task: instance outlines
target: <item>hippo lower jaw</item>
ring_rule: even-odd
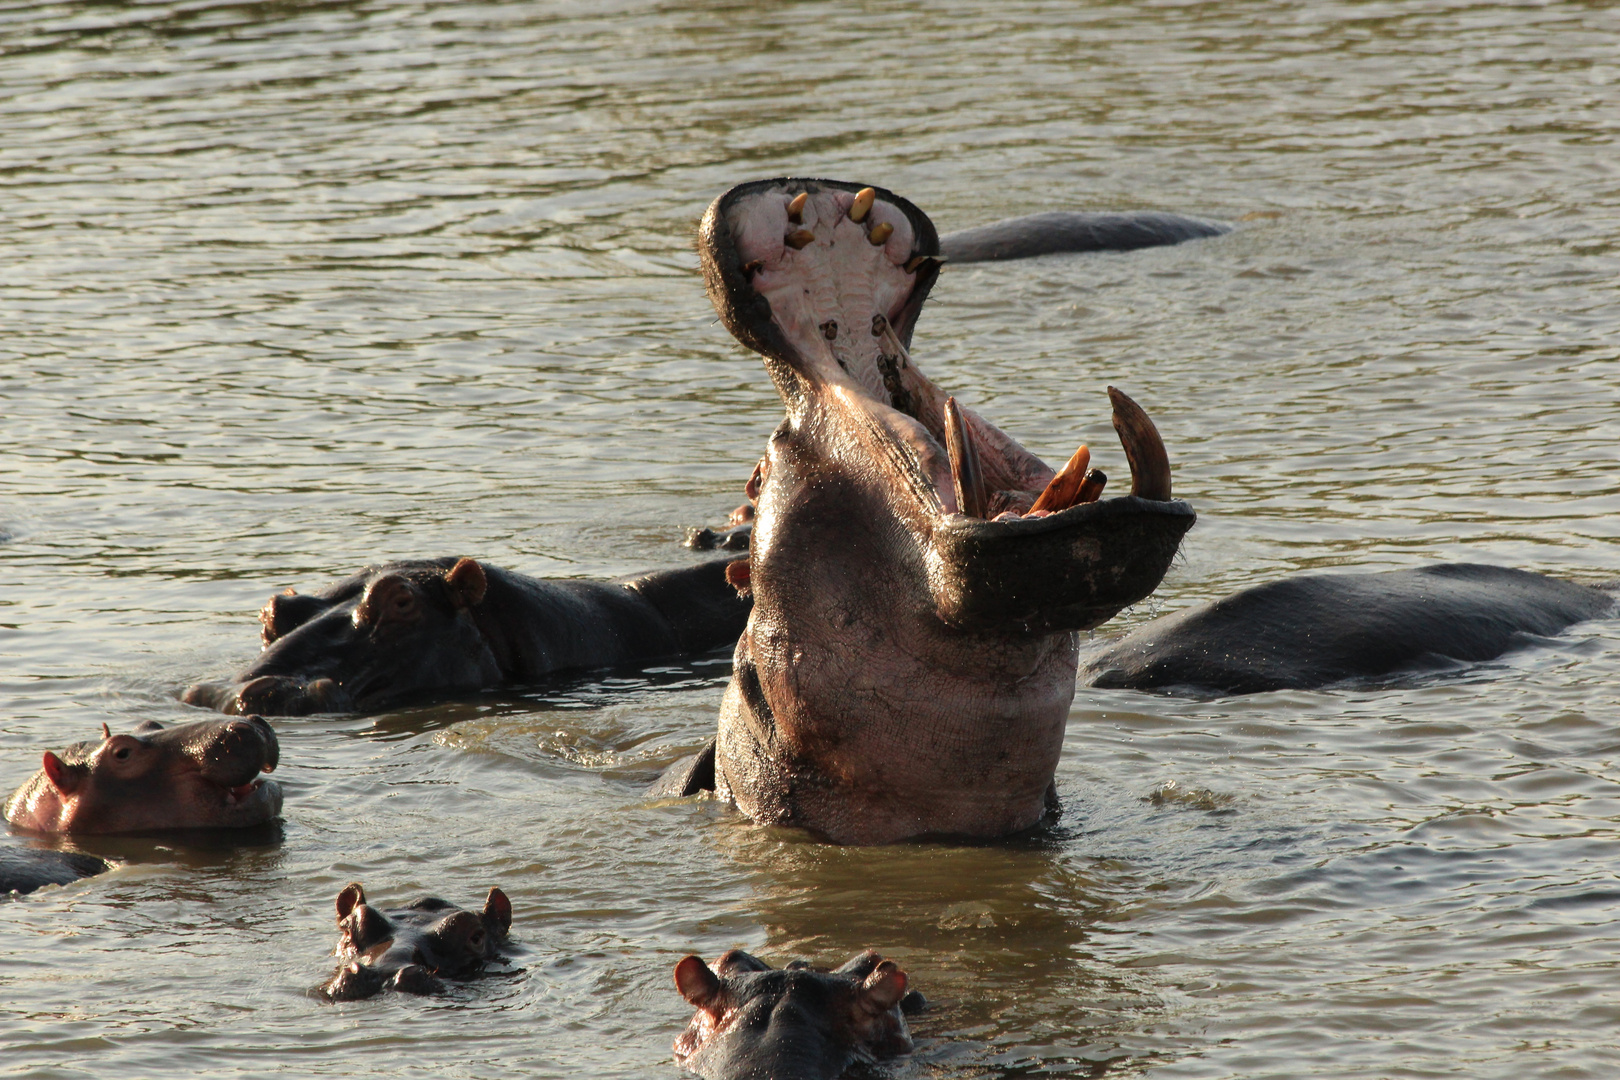
[[[716,200],[701,223],[699,247],[710,295],[728,330],[763,356],[788,414],[767,445],[746,582],[755,603],[723,705],[717,747],[717,789],[758,821],[801,826],[836,842],[879,843],[932,834],[998,837],[1036,825],[1044,815],[1075,685],[1076,630],[1092,628],[1155,589],[1196,515],[1171,498],[1169,459],[1151,420],[1127,396],[1110,388],[1115,423],[1131,469],[1132,495],[1098,502],[1103,483],[1084,447],[1058,472],[926,379],[909,356],[910,332],[939,268],[933,224],[913,205],[887,192],[833,181],[781,180],[742,185]]]

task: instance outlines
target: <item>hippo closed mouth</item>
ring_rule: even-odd
[[[259,716],[228,720],[207,720],[167,727],[155,721],[145,721],[129,734],[113,735],[104,723],[102,741],[77,743],[43,756],[42,768],[7,800],[5,818],[15,827],[45,833],[110,834],[190,829],[249,828],[275,819],[283,806],[280,786],[259,774],[273,772],[279,761],[279,747],[273,728]]]
[[[755,601],[722,709],[717,745],[717,789],[758,821],[801,826],[836,842],[879,843],[928,834],[1001,836],[1034,826],[1045,814],[1075,683],[1076,631],[1098,625],[1158,586],[1195,514],[1172,498],[1168,457],[1151,419],[1124,394],[1110,388],[1114,419],[1131,469],[1131,495],[1099,501],[1106,478],[1091,468],[1085,447],[1057,472],[923,376],[908,352],[912,330],[940,267],[936,230],[920,209],[888,191],[832,180],[777,179],[740,185],[714,201],[701,223],[699,249],[709,294],[727,329],[762,357],[787,410],[761,464],[750,560],[731,574]]]

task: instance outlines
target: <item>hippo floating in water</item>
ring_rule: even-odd
[[[1035,214],[945,234],[939,241],[940,257],[955,264],[1021,259],[1045,255],[1105,251],[1123,252],[1221,235],[1230,231],[1229,225],[1161,212],[1056,212]]]
[[[48,834],[120,834],[199,829],[243,829],[268,823],[279,815],[283,799],[279,785],[259,775],[273,771],[278,761],[278,744],[272,727],[258,716],[237,719],[200,721],[167,727],[155,721],[145,721],[129,734],[112,735],[104,724],[102,741],[76,743],[57,753],[45,752],[41,769],[12,795],[4,807],[5,819],[16,829]],[[0,852],[0,893],[28,890],[105,871],[109,864],[96,857],[56,851],[15,848]]]
[[[446,988],[440,978],[464,979],[479,973],[487,962],[498,957],[511,923],[511,903],[499,888],[492,888],[481,913],[470,912],[439,898],[425,897],[399,908],[382,911],[368,904],[361,884],[352,882],[337,895],[336,908],[341,937],[335,953],[344,964],[319,989],[331,1001],[349,1001],[370,997],[385,989],[419,995],[439,994]]]
[[[709,966],[696,956],[685,957],[674,969],[675,985],[685,1000],[698,1010],[689,1025],[674,1043],[676,1061],[706,1080],[742,1080],[761,1076],[777,1080],[835,1080],[852,1065],[875,1063],[909,1053],[913,1048],[903,1013],[917,1012],[926,1004],[919,993],[907,990],[907,975],[894,963],[871,951],[857,955],[834,972],[812,970],[807,962],[796,961],[779,970],[741,950],[730,950]]]
[[[1615,593],[1516,569],[1474,564],[1441,564],[1418,568],[1366,574],[1302,575],[1243,589],[1224,598],[1154,619],[1085,659],[1080,671],[1081,681],[1102,688],[1175,689],[1208,694],[1242,694],[1284,689],[1307,689],[1454,662],[1479,662],[1496,658],[1532,636],[1551,636],[1575,623],[1614,613]]]
[[[734,642],[746,621],[750,603],[727,584],[724,560],[650,573],[620,582],[536,579],[459,557],[387,563],[367,568],[310,596],[287,593],[272,597],[260,613],[265,651],[228,686],[197,684],[186,690],[184,701],[229,712],[280,715],[381,710],[439,693],[535,682],[557,671],[609,666],[702,652]]]
[[[1104,481],[1084,447],[1057,473],[992,424],[947,396],[918,370],[907,350],[913,327],[940,267],[933,223],[911,203],[887,191],[834,181],[778,179],[735,187],[711,204],[700,227],[699,249],[709,294],[727,329],[764,359],[787,410],[762,463],[750,559],[730,576],[755,602],[722,707],[715,758],[716,788],[757,821],[802,827],[838,843],[881,843],[930,834],[996,837],[1033,827],[1046,815],[1075,681],[1078,630],[1094,627],[1155,589],[1196,515],[1172,498],[1167,453],[1150,419],[1126,395],[1110,388],[1115,422],[1132,472],[1131,496],[1098,501]]]

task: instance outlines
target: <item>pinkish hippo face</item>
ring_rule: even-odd
[[[265,720],[256,716],[226,720],[209,720],[167,727],[147,720],[129,734],[112,735],[104,724],[102,741],[76,743],[59,752],[45,752],[41,769],[6,802],[5,817],[13,826],[42,833],[103,834],[210,828],[244,828],[263,824],[278,817],[283,802],[280,786],[260,775],[274,770],[279,758],[275,732]]]
[[[1172,501],[1168,455],[1151,420],[1128,396],[1109,388],[1115,423],[1131,472],[1131,494],[1101,501],[1104,482],[1084,446],[1058,471],[923,376],[909,351],[914,324],[940,267],[935,227],[919,209],[891,192],[837,181],[785,179],[743,184],[714,201],[700,225],[699,249],[711,299],[729,331],[762,356],[787,410],[759,469],[750,565],[731,579],[751,589],[754,604],[722,710],[717,748],[717,787],[757,821],[800,826],[836,842],[881,843],[928,834],[1001,836],[1031,827],[1045,816],[1076,678],[1076,631],[1096,626],[1155,589],[1196,517],[1184,502]]]

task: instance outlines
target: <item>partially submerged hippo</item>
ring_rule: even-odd
[[[1132,472],[1131,496],[1097,502],[1104,480],[1083,446],[1059,473],[922,376],[908,353],[912,329],[940,266],[933,223],[911,203],[886,191],[837,181],[780,179],[739,185],[712,203],[700,226],[699,249],[709,294],[727,328],[764,359],[787,410],[763,460],[750,560],[730,574],[755,600],[721,711],[715,766],[717,790],[758,821],[803,827],[835,842],[880,843],[929,834],[999,837],[1034,826],[1045,816],[1075,681],[1078,630],[1094,627],[1155,589],[1196,515],[1171,495],[1169,461],[1152,421],[1127,396],[1110,388],[1114,417]]]
[[[677,990],[697,1011],[687,1029],[674,1041],[675,1060],[706,1080],[740,1080],[769,1077],[773,1080],[835,1080],[853,1065],[875,1063],[909,1053],[914,1048],[902,1012],[915,1012],[925,1004],[920,994],[907,991],[907,976],[894,962],[870,951],[856,955],[834,972],[812,970],[807,962],[795,961],[778,970],[742,950],[730,950],[709,966],[696,956],[685,957],[673,970]]]
[[[1512,568],[1473,564],[1442,564],[1370,574],[1301,575],[1243,589],[1223,598],[1155,619],[1086,658],[1079,673],[1082,681],[1103,688],[1176,689],[1205,694],[1242,694],[1284,689],[1307,689],[1454,662],[1478,662],[1494,659],[1532,636],[1551,636],[1578,622],[1614,613],[1615,593]]]
[[[1230,231],[1229,225],[1161,212],[1071,212],[1057,211],[1034,214],[950,233],[939,238],[940,256],[955,264],[1021,259],[1044,255],[1104,251],[1121,252],[1216,236]]]
[[[113,735],[104,724],[102,741],[74,743],[59,753],[45,752],[41,769],[15,792],[5,805],[5,819],[15,828],[44,833],[87,834],[133,833],[185,829],[244,828],[268,823],[279,815],[283,803],[280,785],[260,776],[276,768],[279,750],[274,730],[259,716],[236,719],[199,721],[166,727],[155,721],[145,721],[128,734]]]
[[[367,568],[310,596],[286,593],[272,597],[260,613],[264,652],[229,685],[197,684],[186,690],[184,701],[228,712],[278,715],[381,710],[439,693],[535,682],[557,671],[625,664],[705,651],[734,642],[746,621],[749,605],[727,582],[724,560],[650,573],[620,582],[536,579],[459,557],[385,563]]]
[[[112,735],[105,724],[100,742],[82,742],[43,755],[42,767],[7,800],[3,814],[13,828],[35,833],[74,835],[139,833],[202,829],[246,829],[275,820],[283,806],[280,785],[259,776],[275,770],[279,748],[271,726],[257,716],[230,720],[207,720],[168,727],[146,720],[130,734]],[[45,849],[0,847],[0,893],[27,892],[47,884],[61,884],[107,871],[110,863],[91,855]]]
[[[337,895],[336,908],[341,937],[335,952],[343,964],[319,990],[332,1002],[368,998],[387,988],[420,996],[444,992],[443,978],[466,979],[480,972],[487,962],[499,956],[499,945],[506,939],[511,921],[511,903],[499,888],[492,888],[481,913],[470,912],[439,898],[425,897],[404,906],[382,911],[368,904],[361,884],[352,882]]]

